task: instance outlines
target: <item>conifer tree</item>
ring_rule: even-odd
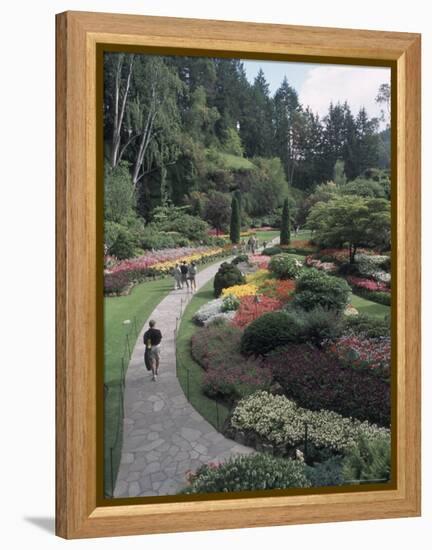
[[[280,239],[280,245],[288,245],[290,242],[290,227],[289,210],[288,199],[286,198],[284,202],[282,216],[281,224]]]

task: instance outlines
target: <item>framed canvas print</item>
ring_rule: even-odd
[[[410,516],[420,514],[420,36],[414,34],[72,12],[57,15],[57,535],[72,538]]]

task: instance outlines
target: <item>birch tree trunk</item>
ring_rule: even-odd
[[[119,55],[115,77],[115,89],[114,112],[112,143],[111,154],[111,164],[112,168],[116,167],[120,161],[125,148],[120,149],[121,141],[121,135],[130,85],[133,68],[134,57],[132,54],[130,58],[125,88],[122,96],[121,91],[121,74],[123,66],[124,57]]]

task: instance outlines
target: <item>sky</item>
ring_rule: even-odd
[[[362,67],[358,66],[284,62],[267,61],[243,60],[248,80],[252,83],[260,68],[263,70],[273,96],[285,76],[292,87],[298,92],[300,102],[305,108],[308,104],[313,112],[317,113],[322,117],[327,113],[330,102],[334,103],[347,101],[355,115],[363,105],[370,117],[379,117],[381,113],[381,107],[375,101],[379,86],[384,83],[390,84],[390,69],[381,67]]]

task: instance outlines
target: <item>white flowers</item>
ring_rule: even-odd
[[[231,420],[232,427],[243,430],[251,430],[270,442],[276,444],[286,444],[291,447],[295,447],[303,443],[305,434],[305,426],[308,426],[308,441],[317,448],[327,448],[335,452],[344,452],[357,442],[360,436],[365,436],[369,438],[376,436],[390,436],[389,430],[364,422],[344,417],[332,411],[325,410],[313,411],[299,407],[284,396],[270,394],[264,391],[260,391],[240,401],[234,410]]]

